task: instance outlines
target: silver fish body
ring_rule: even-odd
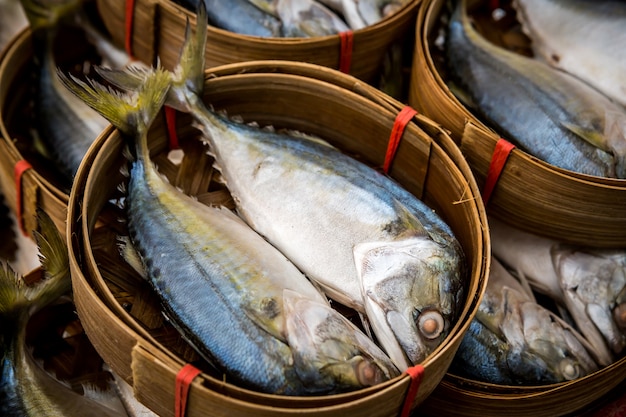
[[[351,0],[343,0],[344,2],[351,1],[356,3],[360,14],[367,25],[372,25],[377,23],[385,18],[390,16],[398,11],[411,1],[409,0],[357,0],[359,1]]]
[[[134,134],[137,146],[137,157],[132,166],[126,199],[130,239],[140,255],[150,282],[161,300],[166,313],[185,339],[207,360],[226,372],[233,381],[264,392],[288,395],[322,394],[350,390],[372,385],[397,375],[398,371],[380,349],[371,342],[351,349],[338,349],[353,355],[328,358],[335,366],[322,362],[317,372],[321,377],[302,380],[301,375],[310,375],[310,370],[298,369],[302,362],[295,361],[294,357],[308,358],[308,352],[299,352],[298,335],[290,334],[285,316],[284,291],[292,291],[315,305],[328,305],[325,296],[283,255],[228,209],[206,206],[179,191],[162,178],[150,160],[146,132],[167,94],[171,75],[158,68],[149,74],[133,102],[128,96],[119,97],[102,88],[92,88],[83,83],[66,79],[69,87],[91,105],[108,115],[113,123],[128,135]],[[345,329],[336,326],[332,344],[351,343],[347,338],[355,329]],[[331,310],[331,317],[340,317],[338,312]],[[355,366],[340,366],[343,361]],[[136,109],[127,114],[125,108]]]
[[[626,178],[626,111],[593,88],[573,76],[557,70],[542,62],[499,48],[480,36],[471,26],[465,8],[465,1],[460,1],[450,22],[447,44],[448,68],[453,79],[466,90],[476,106],[476,111],[505,137],[527,152],[550,164],[569,170],[596,176]]]
[[[282,23],[278,18],[270,13],[255,6],[252,1],[244,0],[234,0],[226,2],[219,0],[181,0],[180,3],[190,10],[196,10],[200,1],[204,2],[208,13],[207,18],[208,23],[219,28],[233,32],[251,36],[266,37],[278,37],[282,36]]]
[[[494,219],[490,219],[493,254],[511,268],[523,275],[533,287],[552,298],[569,312],[579,330],[593,347],[593,353],[600,365],[607,366],[623,353],[626,345],[626,253],[622,250],[607,250],[569,246],[556,241],[521,231]]]
[[[223,175],[236,202],[240,215],[256,230],[278,248],[310,278],[320,284],[330,297],[361,312],[367,312],[380,342],[399,368],[422,361],[431,350],[432,344],[439,344],[451,328],[463,299],[463,255],[459,244],[446,224],[427,206],[387,177],[345,155],[326,143],[302,134],[291,136],[232,122],[198,106],[192,112],[202,124]],[[420,314],[427,311],[441,319],[436,321],[435,330],[425,330],[421,325]],[[382,268],[393,260],[401,262],[402,268]],[[387,302],[394,299],[393,309]]]
[[[536,55],[553,66],[576,76],[593,86],[622,105],[626,106],[626,33],[626,5],[623,1],[603,0],[597,1],[575,0],[517,0],[513,2],[524,31],[532,40],[532,49]]]
[[[128,190],[127,209],[131,239],[141,255],[151,282],[169,316],[189,342],[207,359],[230,372],[239,383],[243,382],[263,391],[293,395],[307,392],[295,374],[291,352],[284,339],[282,299],[283,286],[265,277],[268,270],[288,288],[302,292],[296,285],[304,277],[283,258],[278,258],[277,253],[266,249],[267,245],[240,220],[225,209],[210,209],[193,200],[163,181],[153,168],[136,162],[132,169]],[[259,254],[267,265],[263,265],[249,254]],[[324,302],[318,292],[311,295]]]
[[[49,47],[41,58],[38,88],[35,103],[35,115],[37,122],[37,130],[40,136],[48,145],[51,153],[58,162],[59,169],[69,179],[73,178],[90,146],[100,133],[105,129],[108,124],[106,120],[67,91],[58,80],[56,70],[56,64]]]
[[[497,260],[493,260],[488,284],[477,313],[462,341],[451,366],[452,372],[487,382],[506,385],[539,385],[570,381],[597,370],[597,365],[588,353],[580,335],[573,329],[557,319],[546,309],[537,304],[527,292],[504,268]]]
[[[411,0],[318,0],[322,3],[339,12],[348,23],[353,30],[360,29],[375,24],[397,12]]]
[[[33,358],[26,345],[26,330],[30,317],[43,308],[59,300],[71,291],[71,285],[67,249],[52,220],[44,214],[39,214],[41,232],[36,233],[46,277],[34,285],[27,285],[23,279],[5,264],[0,266],[0,415],[20,417],[37,417],[41,416],[60,417],[97,417],[119,417],[125,415],[121,404],[114,394],[105,404],[73,391],[69,385],[61,382],[47,372]]]
[[[34,56],[36,67],[37,86],[34,101],[34,116],[36,123],[35,127],[40,139],[46,144],[60,171],[68,180],[72,179],[89,147],[108,124],[106,120],[64,88],[57,76],[57,63],[53,52],[56,38],[59,32],[77,14],[80,7],[80,1],[72,0],[44,3],[27,0],[23,0],[22,3],[32,31]]]
[[[340,33],[349,30],[347,24],[334,12],[322,4],[313,0],[277,0],[276,10],[283,24],[283,36],[288,37],[307,37],[326,36]]]

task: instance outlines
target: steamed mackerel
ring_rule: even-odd
[[[163,179],[150,159],[147,141],[147,132],[168,91],[171,75],[159,68],[150,73],[133,97],[116,95],[100,86],[96,87],[65,78],[68,87],[89,104],[100,111],[125,134],[135,136],[137,157],[132,165],[126,202],[130,239],[140,255],[152,286],[160,298],[167,315],[185,338],[204,358],[224,370],[233,381],[264,392],[289,395],[322,394],[345,391],[376,384],[396,376],[398,372],[382,351],[370,340],[365,343],[358,330],[327,305],[326,299],[292,263],[228,209],[207,206],[182,193]],[[289,330],[292,308],[283,294],[287,291],[294,292],[324,312],[323,320],[334,323],[322,346],[307,346],[311,351],[301,351],[296,346],[308,343]],[[303,323],[297,328],[308,329],[309,323]]]
[[[60,28],[73,18],[82,5],[82,0],[66,0],[55,2],[40,2],[33,0],[23,0],[22,3],[32,31],[35,61],[37,65],[37,83],[36,93],[33,101],[37,133],[39,137],[48,147],[60,171],[68,180],[72,179],[89,147],[95,139],[109,123],[96,112],[84,104],[61,84],[56,73],[57,63],[53,54],[55,39]]]
[[[524,31],[532,40],[532,48],[535,54],[553,66],[576,76],[593,86],[620,104],[626,107],[626,2],[611,0],[517,0],[513,2]]]
[[[594,176],[626,178],[626,110],[576,77],[555,69],[544,63],[500,48],[481,37],[471,24],[465,8],[467,1],[459,1],[450,22],[447,43],[448,68],[453,79],[466,90],[476,106],[476,111],[501,134],[525,151],[550,164],[569,170]]]
[[[26,332],[29,319],[41,309],[58,301],[71,292],[71,284],[67,248],[54,223],[44,212],[38,211],[40,232],[34,232],[40,251],[45,277],[33,286],[29,285],[4,262],[0,268],[0,415],[15,417],[119,417],[127,415],[113,390],[94,394],[93,399],[87,395],[82,395],[72,389],[69,384],[60,381],[43,369],[42,365],[36,362],[26,344]]]
[[[554,299],[569,312],[579,330],[593,347],[592,353],[600,365],[607,366],[623,354],[626,348],[626,251],[575,247],[519,230],[494,219],[489,219],[493,254],[513,270],[524,276],[533,287]]]
[[[490,383],[509,385],[539,385],[570,381],[584,376],[599,368],[588,353],[583,339],[579,334],[548,310],[536,303],[531,294],[494,259],[492,263],[488,284],[477,313],[463,339],[451,366],[452,372]]]
[[[320,285],[330,297],[367,315],[379,342],[400,369],[419,363],[447,336],[461,308],[463,301],[464,258],[460,245],[447,225],[425,204],[387,177],[345,155],[325,142],[304,134],[281,134],[230,121],[209,110],[200,99],[203,83],[203,55],[193,51],[203,51],[206,36],[201,26],[176,71],[168,105],[192,114],[204,131],[241,216],[258,232],[280,250],[311,279]]]

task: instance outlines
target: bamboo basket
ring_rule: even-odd
[[[157,57],[165,68],[171,69],[176,65],[184,37],[187,16],[195,27],[196,14],[169,0],[134,0],[134,10],[127,12],[126,2],[119,0],[96,0],[100,16],[114,43],[120,47],[125,47],[128,53],[140,60],[155,65]],[[226,64],[247,61],[272,59],[310,62],[339,70],[342,57],[342,41],[339,35],[308,38],[265,38],[238,34],[209,25],[206,50],[206,68]],[[378,23],[353,32],[350,66],[344,71],[369,83],[376,82],[387,49],[395,42],[404,42],[406,38],[412,39],[412,33],[418,6],[422,0],[411,0],[404,8]],[[133,25],[128,32],[129,21]]]
[[[258,393],[233,385],[205,364],[162,318],[158,302],[146,283],[121,260],[114,243],[116,235],[124,233],[124,225],[116,220],[124,214],[112,201],[119,197],[117,189],[125,177],[116,174],[126,161],[122,155],[123,140],[111,127],[101,135],[86,157],[78,172],[70,198],[67,230],[73,285],[78,313],[92,342],[107,363],[132,386],[138,399],[161,416],[174,416],[174,381],[177,373],[187,362],[195,365],[204,372],[193,382],[188,405],[188,416],[279,416],[302,415],[331,416],[396,416],[401,412],[411,378],[405,374],[380,385],[344,394],[309,397],[292,397]],[[387,141],[398,111],[390,101],[360,80],[321,66],[295,62],[268,61],[224,65],[206,73],[204,98],[218,109],[226,109],[230,115],[241,115],[244,120],[301,130],[324,138],[342,150],[374,166],[382,165]],[[444,375],[477,308],[485,288],[489,265],[490,242],[486,226],[486,215],[474,180],[460,153],[449,155],[432,137],[451,143],[444,130],[422,116],[408,124],[389,174],[441,215],[456,233],[466,254],[468,267],[467,298],[461,315],[445,342],[423,362],[424,377],[415,399],[410,399],[411,408],[422,402],[435,388]],[[176,130],[185,156],[179,167],[168,161],[168,136],[162,118],[157,120],[150,133],[151,152],[161,171],[184,190],[205,202],[217,201],[228,206],[232,202],[225,188],[208,180],[212,171],[212,162],[200,145],[187,115],[176,114]]]
[[[621,384],[623,386],[626,380],[626,356],[611,365],[584,377],[568,382],[537,387],[504,386],[478,382],[450,374],[446,376],[432,394],[418,409],[419,415],[434,416],[444,415],[474,417],[506,416],[517,417],[551,417],[569,415],[578,415]]]
[[[31,94],[30,79],[33,55],[30,29],[24,29],[8,44],[0,59],[0,186],[6,198],[7,205],[15,211],[19,220],[21,217],[23,230],[32,238],[32,231],[37,229],[36,208],[39,206],[50,215],[61,233],[65,234],[65,225],[69,195],[69,187],[64,188],[45,163],[29,150],[32,142],[28,130],[28,120],[25,112],[28,111]],[[18,191],[15,175],[15,168],[19,161],[26,161],[33,167],[24,172],[21,179],[21,187]],[[21,200],[20,208],[18,205],[18,192]]]
[[[584,175],[554,167],[516,148],[511,153],[495,187],[487,206],[490,214],[521,229],[573,244],[588,245],[590,241],[597,247],[625,247],[626,241],[626,180],[610,179]],[[453,140],[458,144],[475,174],[480,188],[484,186],[490,162],[496,143],[500,137],[473,115],[448,89],[442,64],[433,43],[441,27],[439,20],[447,3],[443,0],[425,0],[418,10],[414,59],[412,69],[409,96],[409,103],[415,108],[450,130]]]

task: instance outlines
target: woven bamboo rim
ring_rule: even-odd
[[[604,396],[626,380],[626,357],[606,367],[582,378],[564,383],[537,387],[502,386],[477,382],[449,374],[442,381],[432,394],[419,408],[419,412],[427,416],[450,415],[473,417],[478,416],[500,416],[505,415],[515,417],[550,417],[568,415],[579,412]]]
[[[72,272],[77,309],[92,343],[110,366],[133,386],[138,398],[161,416],[173,415],[173,383],[176,373],[186,362],[198,360],[196,355],[155,318],[161,314],[141,280],[119,261],[113,242],[120,226],[114,220],[121,214],[106,203],[122,177],[113,175],[124,161],[121,155],[122,141],[116,131],[110,129],[103,133],[83,162],[74,183],[68,213],[68,231]],[[322,136],[346,151],[380,166],[397,110],[384,100],[377,104],[376,94],[369,90],[362,94],[355,92],[367,88],[363,82],[323,67],[302,63],[273,61],[226,65],[208,72],[205,88],[212,104],[259,123],[295,128]],[[461,317],[447,341],[423,363],[425,375],[413,407],[423,401],[435,388],[447,370],[463,334],[474,315],[483,293],[489,262],[489,237],[486,231],[486,216],[473,177],[465,177],[445,151],[420,128],[422,117],[409,124],[390,173],[397,180],[444,216],[459,238],[466,252],[470,269],[469,295]],[[409,377],[404,375],[381,385],[345,394],[316,397],[284,397],[253,392],[222,381],[209,371],[192,385],[189,415],[201,415],[210,411],[211,415],[338,415],[347,411],[354,416],[397,416],[409,385]],[[168,146],[162,119],[158,120],[151,132],[152,151],[161,168],[175,178],[177,171],[168,169],[164,154]],[[177,114],[177,128],[182,148],[197,143],[187,115]],[[354,135],[362,130],[383,136],[379,142],[365,135],[356,142]],[[241,97],[255,98],[244,103]],[[437,129],[432,122],[426,129]],[[187,177],[187,186],[194,181]],[[206,170],[211,167],[200,162]]]
[[[603,247],[626,247],[626,180],[610,179],[583,175],[557,168],[516,149],[512,151],[488,204],[490,214],[521,229],[570,243]],[[448,89],[442,76],[438,71],[431,53],[431,44],[445,0],[424,0],[418,11],[414,59],[412,68],[409,101],[411,105],[451,131],[451,136],[461,148],[474,172],[479,186],[483,188],[489,167],[489,163],[499,136],[469,112]]]
[[[187,16],[195,27],[196,15],[170,0],[134,0],[133,25],[131,36],[126,33],[126,2],[121,0],[97,0],[97,6],[102,20],[116,45],[124,47],[127,41],[127,35],[130,40],[129,49],[133,56],[145,62],[155,64],[158,57],[165,68],[171,69],[176,65],[184,37]],[[239,34],[208,26],[206,53],[206,68],[236,62],[271,59],[300,61],[314,63],[336,69],[340,68],[341,52],[341,40],[339,35],[309,38],[264,38]],[[349,73],[370,83],[376,81],[385,52],[393,42],[403,40],[406,35],[411,35],[418,7],[422,0],[413,0],[392,16],[375,24],[353,32],[353,44],[351,62]]]
[[[37,229],[36,210],[38,206],[48,213],[62,234],[65,234],[66,225],[67,207],[69,196],[67,191],[63,191],[55,184],[49,180],[44,167],[35,164],[33,160],[28,160],[19,150],[17,142],[23,139],[15,136],[14,129],[21,119],[20,113],[26,105],[30,94],[29,85],[30,81],[28,77],[30,73],[27,69],[31,62],[32,54],[31,33],[29,29],[24,29],[6,46],[0,59],[0,186],[7,200],[7,204],[17,213],[17,191],[14,170],[18,161],[26,160],[33,165],[34,169],[29,169],[23,173],[21,181],[21,195],[22,207],[20,211],[24,231],[32,237],[32,231]]]

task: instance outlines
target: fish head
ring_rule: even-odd
[[[426,235],[419,235],[387,242],[375,242],[363,243],[355,246],[354,253],[358,276],[361,283],[365,309],[369,321],[380,344],[399,368],[403,370],[412,365],[420,363],[445,339],[458,315],[464,293],[460,257],[459,253],[448,246],[441,246]]]
[[[305,297],[293,290],[284,290],[283,295],[286,335],[287,341],[292,351],[294,359],[294,367],[298,376],[306,386],[314,392],[339,392],[376,385],[399,375],[399,371],[379,347],[349,320],[327,304]]]
[[[620,355],[626,347],[626,255],[623,251],[607,250],[581,250],[561,246],[553,250],[552,254],[554,263],[565,297],[567,305],[582,332],[598,350],[603,348],[597,345],[604,343],[615,355]]]
[[[534,302],[524,302],[519,307],[520,324],[523,336],[523,341],[515,341],[516,345],[524,347],[520,349],[530,361],[534,369],[529,369],[535,376],[537,382],[560,382],[573,380],[584,376],[593,371],[597,370],[597,366],[585,347],[583,337],[549,311]]]

